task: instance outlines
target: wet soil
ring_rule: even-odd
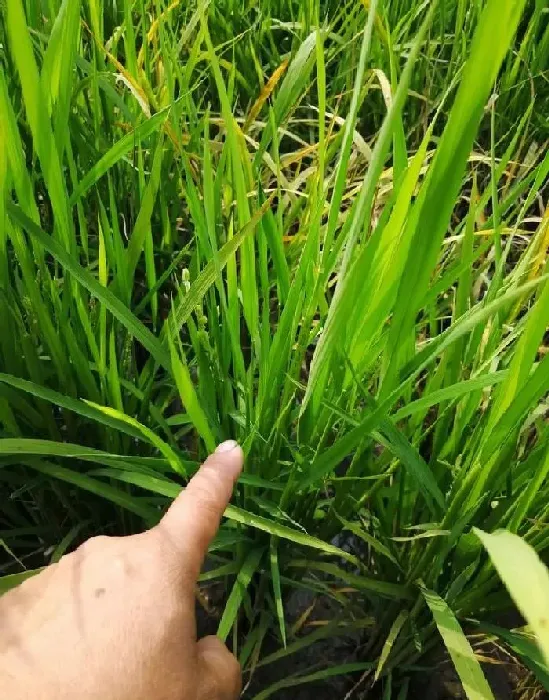
[[[290,676],[307,674],[308,670],[364,661],[363,652],[367,639],[364,632],[320,640],[299,652],[256,670],[251,678],[249,674],[244,675],[245,692],[243,698],[250,700],[263,690]],[[530,672],[502,646],[489,643],[474,648],[496,700],[549,700],[549,693],[544,692]],[[385,700],[382,683],[372,686],[372,674],[355,673],[351,676],[337,676],[324,681],[280,689],[269,696],[275,700],[381,700]],[[423,670],[411,676],[406,700],[468,700],[448,654],[442,646],[422,661]],[[215,634],[223,600],[216,601],[215,589],[208,592],[209,613],[205,611],[203,605],[197,605],[199,636]],[[287,603],[287,620],[291,625],[312,604],[310,594],[300,592],[293,595]],[[319,601],[317,596],[315,609],[309,620],[309,633],[319,624],[331,620],[335,613],[333,602],[327,599]],[[267,636],[262,649],[262,657],[279,649],[278,641]],[[523,622],[507,616],[501,622],[503,626],[513,627]],[[395,679],[392,698],[398,698],[399,679]]]

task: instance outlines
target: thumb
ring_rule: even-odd
[[[193,587],[196,582],[209,545],[217,532],[224,511],[230,501],[235,483],[242,470],[244,456],[241,448],[233,439],[220,444],[214,453],[210,455],[186,487],[173,503],[157,527],[172,543],[176,551],[182,555],[178,560],[184,563],[186,576],[190,577]]]
[[[214,636],[202,638],[197,644],[197,655],[198,681],[197,696],[198,700],[237,700],[241,692],[242,682],[240,665],[235,657],[227,648],[220,639]]]

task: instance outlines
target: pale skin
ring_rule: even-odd
[[[208,546],[215,535],[243,464],[243,450],[232,441],[227,441],[209,457],[157,526],[142,534],[126,537],[97,537],[89,540],[71,554],[0,598],[0,699],[21,700],[234,700],[240,695],[241,677],[239,663],[217,637],[207,637],[197,641],[195,613],[195,587]]]

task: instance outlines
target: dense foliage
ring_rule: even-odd
[[[434,622],[460,630],[455,618],[493,620],[511,604],[472,527],[521,534],[543,558],[549,544],[548,428],[546,421],[549,363],[544,338],[549,321],[547,176],[549,172],[549,14],[545,0],[342,0],[213,0],[196,3],[179,0],[4,0],[0,8],[0,513],[5,575],[42,566],[93,533],[131,533],[153,523],[217,441],[236,437],[247,453],[246,468],[203,578],[226,591],[218,632],[232,641],[247,673],[324,637],[358,629],[366,643],[352,663],[328,672],[371,672],[366,680],[400,678],[440,640]],[[287,602],[297,588],[331,601],[331,623],[307,633],[307,615],[290,626]],[[291,682],[324,677],[321,664],[261,690],[261,699]],[[489,694],[473,660],[472,684]],[[20,579],[5,577],[4,589]]]

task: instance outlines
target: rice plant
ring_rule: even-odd
[[[458,621],[494,622],[512,604],[473,529],[519,533],[544,559],[549,543],[547,390],[549,370],[545,335],[549,322],[547,175],[549,38],[548,9],[544,0],[458,0],[349,2],[124,0],[6,0],[0,7],[0,478],[4,589],[93,533],[131,533],[153,524],[209,451],[222,439],[237,438],[246,453],[246,468],[213,549],[203,585],[218,583],[224,593],[217,631],[237,652],[247,677],[324,638],[358,631],[363,641],[360,652],[341,666],[314,665],[254,691],[259,700],[299,683],[357,672],[366,685],[398,683],[442,641],[437,626],[468,689],[486,698],[492,694]],[[296,589],[331,603],[329,623],[308,632],[307,618],[289,619],[288,602]],[[447,630],[459,639],[460,653],[453,654]]]

